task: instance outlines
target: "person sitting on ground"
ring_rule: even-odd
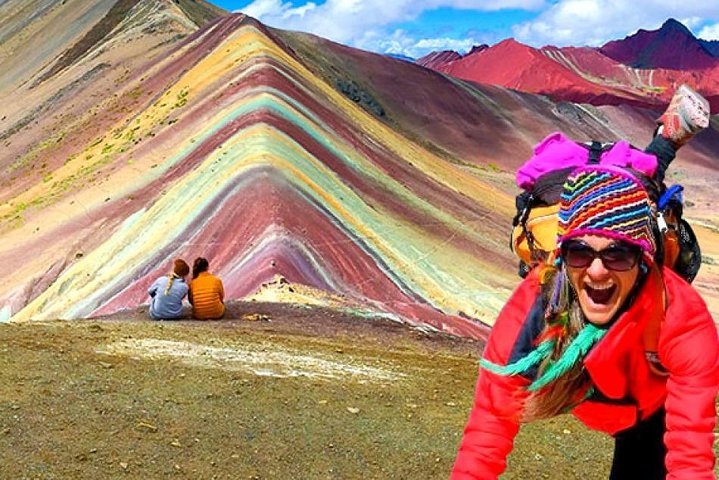
[[[474,402],[450,479],[496,479],[503,472],[521,423],[570,412],[589,427],[609,434],[616,438],[610,480],[714,479],[713,431],[716,423],[715,402],[719,388],[719,340],[715,324],[701,296],[675,272],[656,263],[657,242],[653,227],[652,207],[653,181],[619,167],[592,165],[576,168],[565,182],[560,201],[557,246],[548,261],[531,270],[508,301],[494,325],[482,357]]]
[[[169,320],[181,318],[183,313],[183,298],[188,294],[188,286],[184,279],[190,272],[189,266],[183,259],[176,259],[174,262],[173,271],[168,275],[159,278],[149,287],[148,292],[151,298],[149,313],[151,317],[156,320]]]
[[[193,278],[190,284],[189,301],[192,305],[192,315],[194,319],[203,320],[218,319],[222,318],[225,312],[224,297],[224,288],[221,280],[208,272],[209,264],[208,260],[201,257],[195,259],[193,266]]]

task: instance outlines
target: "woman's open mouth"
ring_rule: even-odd
[[[617,287],[616,285],[611,285],[607,287],[592,287],[585,284],[584,288],[587,295],[591,300],[595,304],[600,305],[604,305],[608,304],[613,297]]]

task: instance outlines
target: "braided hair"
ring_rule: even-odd
[[[167,296],[169,293],[173,284],[174,280],[180,278],[185,277],[189,272],[189,266],[184,260],[180,259],[176,259],[174,262],[173,272],[168,275],[168,280],[167,285],[164,291],[164,295]]]

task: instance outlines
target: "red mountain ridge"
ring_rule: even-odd
[[[440,55],[429,54],[416,62],[421,65],[452,76],[479,83],[496,85],[530,93],[546,95],[556,101],[568,101],[596,105],[614,105],[629,104],[660,110],[668,103],[675,88],[682,83],[687,83],[697,89],[709,100],[713,110],[719,110],[719,58],[712,57],[708,50],[685,27],[675,20],[668,20],[659,30],[639,32],[622,40],[610,42],[600,48],[582,47],[561,47],[547,46],[535,49],[510,38],[490,47],[462,56],[443,51]],[[631,65],[643,65],[647,68],[638,68]]]

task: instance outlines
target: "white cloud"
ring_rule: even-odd
[[[475,38],[450,38],[430,33],[409,33],[395,28],[398,23],[412,21],[425,12],[440,8],[450,8],[477,11],[493,11],[510,8],[538,12],[534,20],[514,26],[505,37],[513,36],[521,42],[538,47],[545,45],[598,45],[633,34],[640,28],[650,30],[658,28],[669,17],[675,18],[694,31],[699,31],[698,37],[707,39],[719,38],[719,26],[706,24],[719,24],[719,1],[679,2],[672,0],[646,0],[640,1],[618,0],[318,0],[292,3],[286,0],[255,0],[242,11],[273,27],[310,32],[337,42],[373,51],[401,54],[417,58],[433,50],[449,49],[464,52],[479,43],[494,43],[502,38],[476,38],[482,33],[467,34]]]
[[[699,29],[705,22],[703,18],[696,16],[691,16],[693,17],[681,18],[677,19],[683,24],[693,31]]]
[[[546,0],[420,0],[412,3],[418,4],[423,10],[444,7],[459,9],[483,11],[494,11],[504,9],[510,9],[533,10],[541,8],[545,6]]]
[[[462,53],[469,51],[474,45],[478,45],[480,42],[472,38],[458,39],[448,37],[432,38],[422,38],[418,39],[408,34],[403,30],[399,29],[388,35],[383,35],[376,31],[368,32],[363,38],[358,41],[358,47],[368,50],[394,54],[398,54],[417,59],[433,51],[452,50]]]
[[[656,29],[671,16],[690,28],[696,28],[708,20],[713,22],[719,20],[719,4],[715,2],[679,2],[667,0],[624,1],[610,0],[559,0],[532,21],[518,25],[513,28],[515,38],[521,42],[536,46],[549,45],[565,46],[570,45],[583,45],[598,46],[610,40],[623,38],[634,33],[641,28],[648,30]],[[697,37],[704,38],[701,33]]]
[[[240,10],[241,12],[258,19],[270,18],[275,19],[286,20],[295,17],[303,18],[308,13],[317,8],[317,4],[313,2],[308,2],[305,4],[297,7],[293,7],[292,3],[279,0],[256,0]]]
[[[545,5],[546,0],[327,0],[323,3],[308,2],[296,7],[290,3],[279,0],[256,0],[240,10],[273,27],[310,32],[338,42],[357,46],[358,42],[370,32],[385,28],[399,22],[410,21],[426,11],[444,7],[477,11],[491,11],[510,8],[528,10],[538,10]]]
[[[470,50],[476,43],[471,40],[461,39],[456,39],[445,37],[440,38],[435,38],[421,39],[415,43],[415,47],[419,49],[429,49],[430,51],[443,50],[453,50],[463,52]]]
[[[260,18],[274,14],[275,12],[288,10],[292,8],[291,3],[283,3],[279,0],[255,0],[249,5],[243,8],[242,12],[246,14],[259,19]]]
[[[290,8],[286,10],[283,14],[284,18],[289,18],[295,16],[302,18],[307,14],[317,8],[317,4],[310,2],[306,4],[295,8]]]
[[[700,39],[701,38],[707,40],[719,40],[719,23],[714,23],[716,24],[706,26],[701,29],[698,35]]]

